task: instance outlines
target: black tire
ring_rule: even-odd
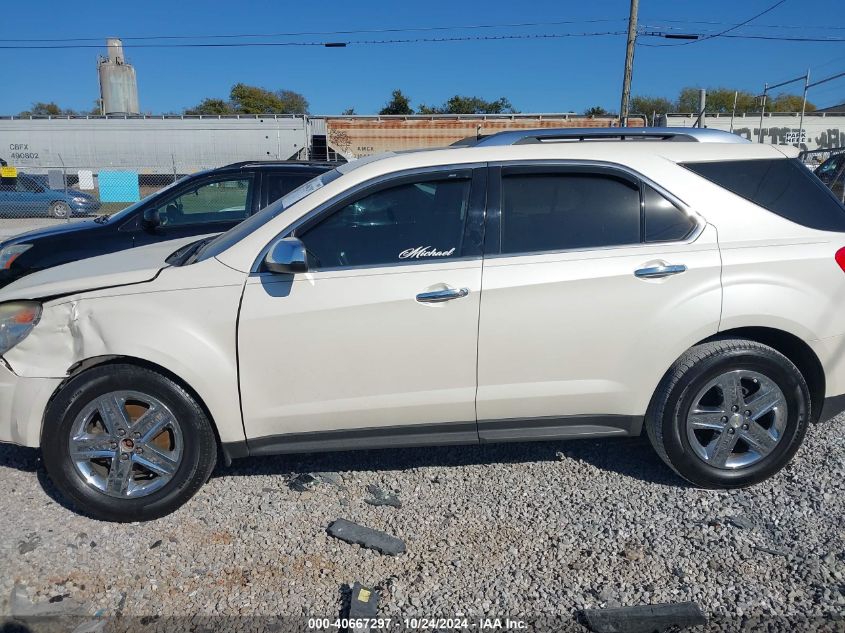
[[[804,378],[796,366],[786,357],[768,346],[747,339],[722,339],[698,345],[688,350],[670,369],[661,382],[653,398],[645,423],[648,436],[657,453],[678,475],[698,486],[708,488],[738,488],[753,485],[775,474],[792,459],[804,438],[810,418],[810,393]],[[768,455],[748,466],[732,469],[718,468],[708,463],[693,450],[686,431],[687,415],[698,393],[712,380],[725,371],[742,370],[757,372],[775,383],[783,393],[787,407],[786,424],[778,442]]]
[[[217,461],[217,442],[212,426],[203,409],[184,388],[169,378],[152,370],[129,364],[107,364],[89,369],[69,380],[56,395],[47,409],[41,443],[42,454],[48,475],[61,494],[71,501],[78,511],[96,519],[119,522],[142,521],[158,518],[173,512],[191,498],[209,478]],[[101,395],[120,390],[136,391],[151,395],[164,404],[178,421],[183,441],[182,457],[170,480],[161,488],[137,498],[118,498],[110,496],[85,482],[70,456],[70,436],[74,421],[83,408]]]
[[[69,205],[62,201],[55,201],[50,204],[48,211],[49,217],[57,219],[65,219],[69,218],[71,211]]]

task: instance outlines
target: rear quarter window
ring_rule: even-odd
[[[714,183],[778,215],[803,226],[817,230],[845,232],[845,207],[819,179],[798,160],[785,158],[684,163],[684,167]]]

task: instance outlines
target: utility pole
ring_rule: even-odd
[[[810,84],[810,69],[808,69],[805,80],[805,84],[803,92],[802,108],[800,117],[798,141],[795,145],[800,148],[802,143],[804,130],[803,125],[805,115],[808,89]]]
[[[627,126],[627,121],[629,113],[630,93],[637,32],[638,0],[631,0],[627,42],[625,64],[620,112],[620,126]]]

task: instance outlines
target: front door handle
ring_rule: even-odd
[[[466,297],[469,293],[469,288],[463,288],[457,289],[453,288],[447,288],[445,289],[421,293],[416,295],[416,301],[423,303],[438,303],[448,301],[459,298]]]
[[[635,276],[639,278],[650,279],[658,279],[685,272],[687,269],[685,265],[658,265],[660,266],[655,266],[638,269],[634,272]]]

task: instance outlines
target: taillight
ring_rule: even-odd
[[[835,255],[835,259],[840,268],[845,272],[845,247],[838,249]]]

